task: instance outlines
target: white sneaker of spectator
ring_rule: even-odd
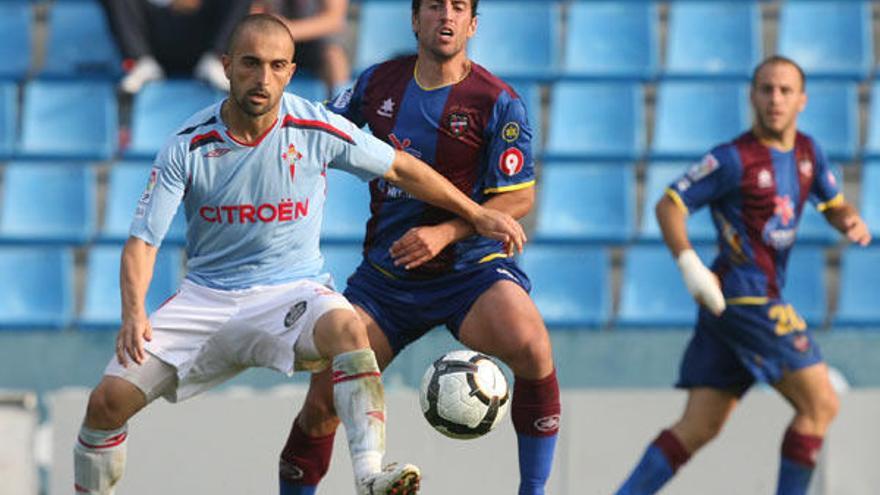
[[[129,94],[134,94],[140,91],[144,84],[151,81],[160,80],[165,77],[164,71],[155,59],[149,56],[145,56],[138,59],[133,67],[121,81],[120,86],[123,91]]]
[[[228,93],[230,87],[229,81],[226,76],[225,71],[219,57],[210,53],[204,53],[193,70],[193,75],[197,78],[202,80],[208,83],[215,88]]]

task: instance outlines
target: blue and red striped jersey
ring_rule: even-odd
[[[690,212],[709,204],[718,234],[719,253],[711,268],[719,276],[725,296],[734,303],[760,302],[765,299],[781,299],[788,256],[796,238],[796,231],[805,202],[809,199],[821,211],[841,203],[843,198],[825,155],[812,137],[797,133],[794,149],[784,152],[768,147],[761,143],[752,132],[746,132],[731,142],[716,147],[670,186],[667,192],[678,204]]]
[[[388,61],[369,68],[358,79],[354,87],[336,97],[330,104],[330,109],[346,117],[358,126],[368,125],[375,136],[425,161],[471,198],[482,204],[490,194],[532,187],[536,181],[531,146],[531,132],[523,103],[511,87],[474,62],[468,75],[457,83],[437,88],[423,88],[414,77],[416,56],[409,56]],[[371,217],[367,224],[364,246],[365,258],[374,265],[394,277],[427,277],[447,273],[464,271],[482,262],[505,256],[500,242],[479,236],[474,236],[449,246],[432,260],[419,268],[407,271],[394,266],[388,251],[391,245],[413,227],[439,224],[452,218],[452,214],[415,199],[383,179],[371,181]]]

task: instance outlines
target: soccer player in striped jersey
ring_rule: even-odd
[[[438,325],[444,324],[461,343],[475,350],[497,356],[511,368],[515,376],[511,413],[518,441],[520,483],[519,495],[542,495],[551,470],[561,410],[549,335],[528,293],[531,283],[498,242],[476,234],[462,219],[417,200],[384,179],[376,179],[370,183],[372,217],[366,225],[363,262],[348,281],[346,294],[365,323],[382,369],[407,346]],[[329,107],[360,126],[367,124],[375,136],[428,162],[473,200],[520,218],[533,206],[535,177],[531,143],[532,134],[522,100],[510,86],[467,57],[466,47],[477,28],[477,0],[412,0],[412,27],[417,39],[417,55],[394,59],[371,67],[361,74],[353,89],[338,96]],[[329,465],[335,427],[328,375],[315,375],[303,409],[295,420],[280,461],[281,494],[313,494]]]
[[[507,214],[479,206],[422,162],[383,143],[323,107],[283,91],[295,71],[293,39],[283,21],[263,13],[245,18],[233,32],[223,64],[231,84],[230,97],[195,114],[167,143],[156,162],[137,208],[122,258],[122,324],[117,338],[116,357],[109,362],[103,379],[90,396],[85,418],[74,451],[76,492],[111,495],[124,470],[128,419],[159,396],[174,402],[194,396],[254,365],[289,373],[299,369],[333,369],[332,402],[345,426],[358,495],[407,495],[419,491],[419,468],[406,464],[382,466],[385,443],[384,397],[379,368],[364,326],[345,297],[333,290],[329,277],[321,271],[323,259],[318,248],[328,165],[367,178],[379,177],[434,205],[452,210],[484,234],[520,250],[525,237],[519,224]],[[147,319],[144,304],[157,250],[181,201],[186,211],[188,273],[177,294]]]
[[[855,208],[844,200],[824,153],[813,138],[797,130],[797,117],[807,103],[804,73],[794,61],[775,55],[762,62],[753,72],[751,98],[755,119],[752,129],[730,142],[718,146],[671,185],[655,208],[665,241],[680,268],[687,287],[700,305],[695,331],[682,360],[678,386],[688,390],[688,400],[682,417],[653,441],[637,466],[617,493],[621,495],[652,494],[658,491],[696,451],[716,436],[745,392],[757,381],[771,384],[795,408],[795,414],[782,439],[777,495],[805,495],[825,433],[838,410],[838,400],[818,348],[806,325],[782,294],[788,257],[795,241],[797,225],[808,200],[822,212],[829,223],[855,243],[866,246],[872,238]],[[718,233],[720,252],[710,269],[704,266],[691,247],[686,230],[686,215],[709,204]]]

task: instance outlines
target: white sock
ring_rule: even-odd
[[[337,355],[333,360],[332,369],[334,403],[337,414],[344,426],[346,431],[355,479],[360,480],[369,475],[381,471],[381,464],[385,449],[385,411],[384,392],[381,380],[381,374],[373,351],[369,349],[362,349]]]
[[[95,430],[82,426],[74,448],[74,467],[75,493],[84,493],[96,495],[112,495],[116,484],[121,478],[125,469],[126,454],[127,424],[117,430]]]

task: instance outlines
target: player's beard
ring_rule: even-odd
[[[235,97],[236,103],[241,110],[246,114],[252,117],[259,117],[264,115],[272,109],[277,101],[277,99],[273,99],[270,93],[263,91],[257,91],[257,92],[266,96],[266,101],[264,104],[256,105],[249,100],[250,95],[256,91],[250,90],[242,95]]]

